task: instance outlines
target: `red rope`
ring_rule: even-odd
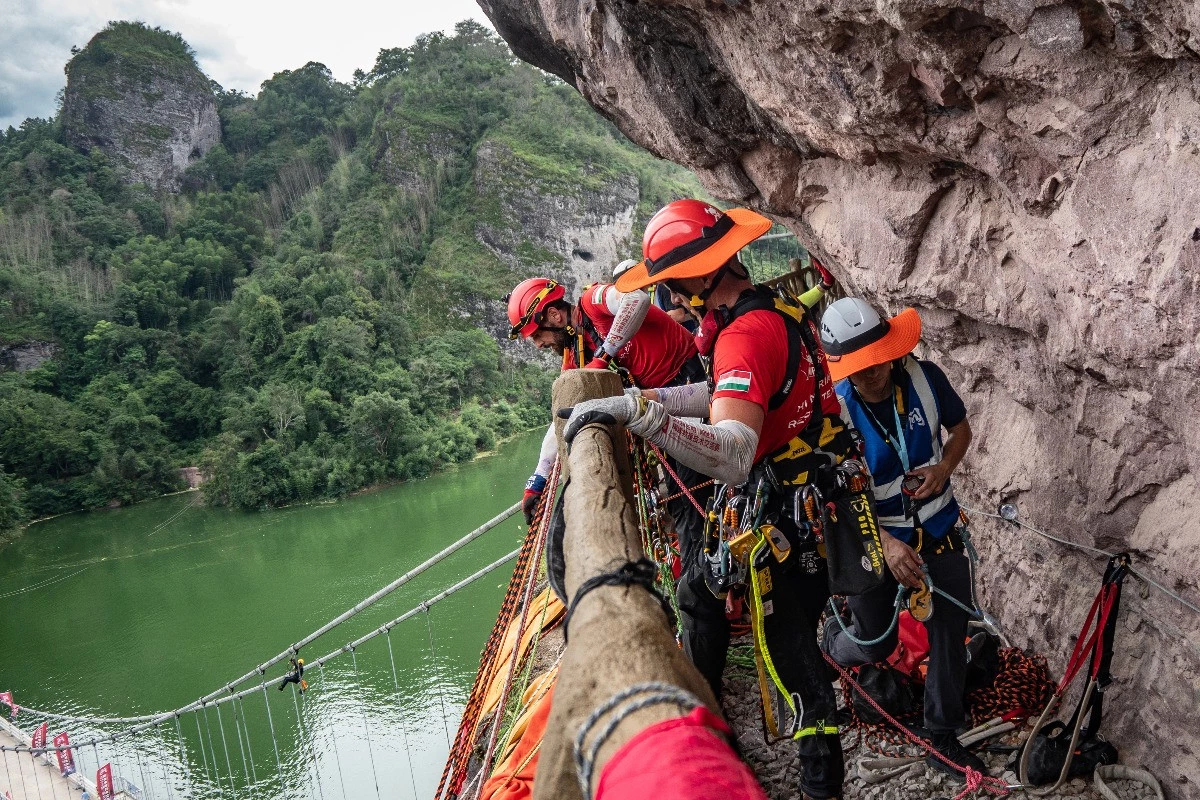
[[[655,445],[647,440],[647,443],[655,453],[660,462],[684,494],[699,513],[703,516],[705,513],[704,509],[698,502],[692,493],[670,465],[665,454]]]
[[[824,658],[838,673],[846,681],[885,719],[901,731],[910,743],[918,745],[931,755],[965,775],[966,784],[964,788],[953,800],[961,800],[971,793],[982,789],[998,797],[1006,796],[1009,792],[1007,784],[999,778],[985,775],[972,768],[959,765],[951,761],[938,751],[927,741],[918,737],[881,707],[852,677],[847,670],[835,661],[828,654],[823,653]]]

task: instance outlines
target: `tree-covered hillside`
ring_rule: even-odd
[[[55,355],[33,369],[0,371],[0,530],[30,517],[135,500],[178,488],[177,467],[198,464],[210,478],[204,489],[208,501],[251,508],[341,495],[374,482],[418,477],[471,457],[501,437],[546,421],[551,373],[505,357],[481,325],[513,282],[562,257],[522,238],[521,219],[504,198],[573,195],[635,180],[639,220],[673,197],[696,191],[690,176],[633,148],[564,84],[516,61],[502,41],[469,21],[452,36],[428,35],[409,47],[381,51],[372,69],[341,85],[320,63],[278,73],[253,97],[215,87],[222,141],[189,167],[180,193],[156,193],[136,184],[98,148],[87,153],[67,143],[61,120],[30,120],[0,136],[0,348],[49,347]],[[94,81],[110,63],[153,63],[147,53],[194,59],[177,35],[131,23],[114,23],[75,58]],[[504,153],[506,179],[520,185],[496,186],[476,164],[480,151]],[[481,231],[505,228],[511,252],[487,242]]]

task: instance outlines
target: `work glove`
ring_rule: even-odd
[[[591,424],[622,424],[631,432],[640,436],[645,436],[664,427],[669,418],[660,404],[647,402],[634,387],[621,396],[601,398],[585,401],[573,407],[560,409],[557,416],[568,420],[563,436],[569,445],[583,427]]]
[[[609,362],[608,358],[596,357],[585,364],[584,368],[590,369],[609,370]]]
[[[546,477],[535,473],[527,481],[522,501],[522,508],[527,526],[532,526],[534,514],[539,503],[546,484]]]

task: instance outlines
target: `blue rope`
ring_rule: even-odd
[[[882,642],[890,636],[897,627],[899,614],[902,606],[905,589],[904,585],[898,585],[894,604],[894,609],[892,619],[887,629],[877,638],[870,640],[863,640],[858,638],[850,632],[837,609],[832,596],[828,601],[831,614],[838,624],[842,632],[855,644],[862,647],[868,647]]]

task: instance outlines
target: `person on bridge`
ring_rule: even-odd
[[[619,292],[612,284],[600,283],[584,287],[580,300],[573,305],[565,300],[565,287],[550,278],[536,277],[520,282],[506,298],[511,339],[530,339],[537,347],[555,352],[563,358],[562,368],[617,369],[629,385],[648,387],[704,382],[705,375],[692,335],[653,305],[645,291]],[[527,524],[532,524],[532,518],[557,455],[557,441],[553,424],[544,437],[536,469],[527,482],[522,504]]]
[[[702,354],[711,354],[712,388],[670,387],[587,401],[573,408],[565,433],[568,439],[590,422],[620,422],[690,468],[724,483],[708,519],[737,516],[736,501],[742,501],[741,535],[751,534],[754,545],[738,562],[751,565],[745,577],[762,640],[758,643],[784,707],[792,710],[790,734],[797,742],[801,765],[800,789],[806,797],[821,800],[841,795],[844,767],[838,728],[834,725],[835,697],[817,642],[816,622],[829,595],[825,564],[811,535],[805,535],[793,517],[794,492],[856,453],[853,437],[842,421],[816,328],[799,300],[753,284],[737,253],[771,227],[771,221],[749,209],[720,210],[699,200],[680,200],[663,207],[648,223],[643,244],[645,260],[621,276],[616,287],[627,292],[661,281],[703,315],[697,343]],[[731,588],[724,573],[717,581],[705,527],[678,526],[684,571],[677,584],[677,599],[684,625],[684,650],[719,696],[729,639],[724,596]],[[746,524],[746,516],[772,520],[774,525]],[[768,540],[768,529],[783,534]]]
[[[289,663],[292,669],[284,678],[278,688],[281,692],[290,683],[297,684],[301,692],[307,689],[307,683],[302,677],[304,670],[304,659],[299,657],[293,657],[289,659]]]
[[[911,356],[921,334],[921,319],[912,307],[885,321],[867,301],[845,297],[831,304],[821,318],[821,337],[845,416],[861,432],[881,524],[883,552],[890,574],[882,586],[847,600],[852,623],[827,618],[821,644],[834,660],[847,667],[885,660],[896,648],[896,630],[874,645],[859,645],[850,637],[869,642],[881,636],[891,623],[898,582],[915,590],[924,590],[926,573],[934,586],[968,605],[972,602],[969,567],[959,529],[961,512],[948,479],[967,451],[972,435],[964,404],[938,365]],[[955,730],[967,721],[965,706],[967,612],[938,596],[933,597],[934,613],[924,621],[929,636],[930,660],[924,695],[924,719],[934,747],[950,761],[986,773],[985,764],[958,742]],[[962,780],[963,774],[931,755],[925,760],[929,766]]]

